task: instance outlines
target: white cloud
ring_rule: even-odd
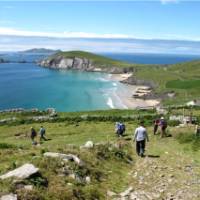
[[[59,49],[68,51],[69,50],[81,50],[93,52],[116,52],[121,53],[119,52],[128,53],[169,53],[190,54],[200,54],[200,42],[181,41],[159,40],[148,40],[126,39],[114,39],[116,40],[108,39],[103,39],[67,38],[30,37],[8,36],[0,36],[0,51],[16,51],[29,49],[34,48],[40,48]]]
[[[200,41],[200,37],[196,36],[178,35],[177,34],[165,33],[164,35],[160,35],[156,37],[150,36],[141,36],[122,34],[115,34],[117,33],[109,34],[110,33],[102,34],[97,33],[77,32],[72,32],[68,31],[62,32],[47,32],[33,31],[21,30],[13,28],[3,27],[0,26],[0,35],[7,36],[14,36],[33,37],[41,37],[60,38],[71,38],[100,39],[144,39],[151,40],[155,39],[168,40],[183,40],[196,41]],[[7,23],[11,22],[12,21],[8,21],[0,20],[0,24]]]
[[[34,31],[18,30],[13,28],[1,27],[0,28],[0,35],[5,35],[22,36],[28,36],[43,37],[47,37],[64,38],[120,38],[118,39],[127,38],[133,38],[133,36],[131,36],[124,34],[99,34],[95,33],[77,32],[44,32]]]
[[[179,3],[179,0],[160,0],[162,4],[165,4],[163,5],[170,3]]]

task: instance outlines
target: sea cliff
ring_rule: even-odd
[[[132,64],[120,62],[120,61],[113,60],[105,57],[96,55],[91,53],[74,51],[75,52],[66,52],[58,53],[43,60],[38,63],[40,66],[55,69],[71,69],[85,71],[97,72],[97,71],[101,72],[114,73],[118,74],[121,73],[133,72],[134,68]]]

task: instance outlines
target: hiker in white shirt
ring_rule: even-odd
[[[146,140],[149,141],[148,135],[145,127],[144,126],[144,122],[142,122],[144,121],[140,122],[140,126],[137,128],[136,128],[134,136],[133,141],[136,141],[136,151],[138,155],[142,157],[144,156],[145,148],[145,142]]]

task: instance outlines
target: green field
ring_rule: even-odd
[[[135,191],[142,191],[151,196],[158,196],[153,198],[159,200],[166,197],[169,193],[177,196],[179,191],[183,191],[181,200],[187,199],[198,200],[200,196],[199,190],[200,170],[200,142],[199,138],[194,137],[194,126],[189,126],[180,128],[172,127],[168,127],[168,133],[172,134],[172,137],[162,138],[158,135],[154,136],[152,133],[152,117],[155,113],[153,110],[149,112],[147,111],[115,110],[111,111],[84,112],[78,113],[58,113],[57,120],[42,122],[32,122],[30,119],[32,113],[27,113],[15,114],[15,117],[22,120],[17,123],[0,124],[0,174],[3,174],[20,166],[26,163],[31,163],[40,169],[43,178],[48,181],[48,186],[43,186],[43,179],[31,179],[25,180],[26,184],[35,186],[30,192],[23,189],[17,189],[13,180],[4,180],[0,181],[0,196],[11,192],[16,193],[20,199],[36,199],[52,200],[59,199],[63,200],[80,199],[90,200],[99,199],[115,199],[111,197],[106,192],[111,191],[117,194],[124,191],[129,187],[133,187]],[[83,168],[75,166],[72,162],[66,165],[78,175],[89,175],[92,181],[88,184],[78,182],[66,175],[62,175],[63,166],[60,160],[51,158],[47,159],[42,154],[47,151],[74,154],[84,161],[85,165]],[[132,119],[133,115],[145,119],[147,125],[150,141],[147,145],[146,158],[141,158],[136,156],[134,144],[132,140],[133,132],[139,121]],[[39,146],[32,146],[29,135],[31,126],[38,130],[42,124],[47,130],[46,136],[52,140],[42,142]],[[125,137],[121,138],[116,137],[114,130],[115,119],[122,119],[120,116],[124,119],[127,128]],[[97,144],[93,149],[80,149],[80,146],[85,144],[85,143],[90,140]],[[0,114],[1,119],[8,118],[14,114]],[[47,113],[35,113],[34,116],[45,115]],[[180,109],[175,109],[171,112],[178,113]],[[192,171],[186,171],[188,165]],[[194,114],[199,116],[199,109]]]
[[[200,88],[200,80],[173,80],[166,83],[166,88],[170,88],[181,89],[187,89]]]
[[[193,62],[188,62],[171,65],[157,67],[159,66],[151,66],[151,68],[150,68],[146,66],[137,67],[136,77],[139,79],[152,81],[156,84],[155,91],[156,93],[161,94],[165,92],[172,91],[174,91],[176,94],[175,98],[167,99],[164,102],[164,104],[182,104],[190,100],[199,99],[200,97],[199,89],[200,85],[200,61],[191,61]]]

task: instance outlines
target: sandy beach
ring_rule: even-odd
[[[146,100],[135,98],[133,96],[139,88],[143,87],[145,86],[139,86],[133,85],[123,84],[122,83],[123,87],[118,88],[116,92],[117,95],[124,106],[124,108],[126,107],[127,109],[142,108],[151,108],[156,106],[160,104],[160,100],[158,99],[152,99]],[[122,81],[133,75],[130,73],[126,73],[128,74],[111,74],[109,79],[115,81]]]

